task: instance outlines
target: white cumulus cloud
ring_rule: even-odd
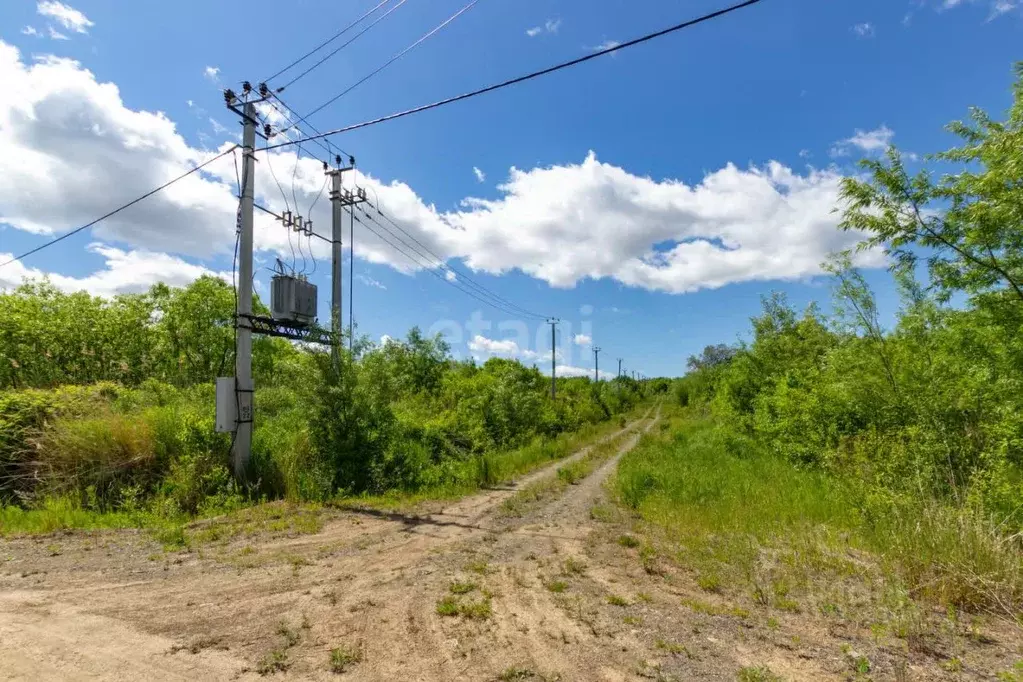
[[[69,40],[70,38],[66,35],[58,31],[51,26],[48,26],[48,35],[50,39],[57,40]]]
[[[34,27],[29,25],[22,28],[21,31],[22,34],[28,36],[42,37],[38,30]]]
[[[476,353],[482,353],[510,357],[515,357],[521,354],[521,350],[518,345],[514,340],[500,340],[490,339],[481,335],[477,335],[467,343],[469,349]]]
[[[591,336],[584,334],[578,334],[574,336],[573,341],[576,345],[587,346],[592,344],[592,340]]]
[[[591,153],[578,163],[509,170],[494,199],[467,197],[456,210],[440,211],[401,180],[384,181],[364,172],[358,177],[388,216],[362,217],[355,227],[358,258],[409,273],[421,270],[384,239],[392,221],[441,258],[461,260],[469,270],[497,275],[516,270],[556,287],[571,287],[584,280],[608,278],[630,287],[678,294],[740,282],[803,278],[818,275],[827,253],[853,246],[860,235],[838,231],[835,209],[842,175],[835,169],[797,171],[777,162],[741,168],[729,163],[692,181],[638,176]],[[126,108],[116,84],[100,82],[76,61],[46,55],[26,63],[16,48],[0,40],[0,79],[8,96],[0,100],[0,223],[38,235],[59,235],[145,193],[212,155],[188,143],[164,114]],[[130,251],[165,252],[200,259],[230,254],[234,246],[236,174],[234,158],[230,155],[95,227],[92,239],[124,243]],[[324,186],[321,162],[286,149],[257,153],[255,188],[258,202],[276,212],[312,205]],[[291,260],[290,236],[271,216],[255,214],[256,252]],[[330,234],[330,202],[321,197],[311,215],[315,232]],[[329,245],[314,239],[310,248],[320,259],[329,259]],[[882,264],[877,253],[861,254],[861,265]],[[70,240],[55,248],[77,249]]]
[[[895,134],[893,130],[882,124],[879,128],[867,131],[857,129],[853,136],[836,142],[831,149],[831,155],[837,157],[848,156],[853,150],[857,149],[864,153],[870,154],[882,151],[890,145]]]
[[[555,371],[557,377],[587,377],[593,379],[595,369],[568,365],[557,365]],[[616,376],[609,372],[603,370],[599,370],[599,377],[604,380],[612,379]],[[549,375],[550,373],[549,368],[540,368],[543,373]]]
[[[0,269],[0,289],[17,287],[25,278],[38,279],[46,277],[58,288],[67,292],[86,291],[94,295],[109,296],[124,293],[135,293],[146,291],[154,282],[163,282],[171,286],[184,286],[203,275],[214,275],[231,282],[231,272],[214,272],[204,267],[167,254],[138,250],[127,251],[100,243],[93,243],[88,246],[88,250],[102,257],[106,261],[103,269],[84,277],[72,277],[28,267],[17,261]],[[9,253],[0,253],[0,262],[5,262],[14,257]]]
[[[78,33],[84,34],[88,32],[88,28],[94,26],[94,22],[90,20],[79,10],[57,1],[45,0],[37,3],[37,12],[41,15],[52,19],[68,30]]]
[[[474,166],[472,170],[478,182],[482,183],[486,180],[486,176],[484,172],[479,168]]]
[[[386,290],[387,288],[384,284],[373,278],[363,274],[356,274],[355,279],[361,282],[366,285],[374,288],[378,288],[382,290]]]
[[[219,75],[220,71],[219,67],[210,66],[206,66],[203,73],[206,78],[211,81],[215,83],[219,83]]]

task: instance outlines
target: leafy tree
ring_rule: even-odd
[[[1017,309],[1023,304],[1023,173],[1023,62],[1016,66],[1017,80],[1013,88],[1014,100],[1005,122],[992,120],[982,109],[971,109],[971,123],[955,121],[946,128],[963,140],[963,145],[935,155],[932,159],[965,167],[936,179],[925,169],[911,177],[898,150],[891,146],[883,160],[865,160],[860,163],[869,174],[869,179],[846,178],[841,191],[845,206],[842,227],[868,233],[860,249],[884,248],[903,267],[912,266],[922,255],[926,260],[932,280],[946,299],[959,290],[995,304],[1009,302]]]
[[[687,361],[687,367],[691,370],[698,370],[706,368],[711,368],[726,364],[732,360],[738,351],[736,347],[723,344],[707,345],[699,356],[691,355]]]

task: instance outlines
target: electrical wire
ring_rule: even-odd
[[[271,92],[270,96],[278,101],[287,111],[287,114],[279,108],[271,98],[264,101],[282,116],[289,124],[289,129],[293,128],[301,134],[301,130],[297,124],[290,125],[293,117],[297,118],[315,133],[320,132],[296,111],[286,104],[283,100]],[[331,144],[331,140],[315,140],[319,147],[325,151],[328,156],[325,160],[329,163],[335,157],[334,146],[342,154],[346,156],[349,154],[335,145]],[[271,135],[282,134],[279,132],[275,132]]]
[[[370,16],[391,0],[382,0],[378,4],[369,10],[361,16],[336,33],[330,38],[323,42],[301,57],[294,61],[263,81],[268,82],[280,76],[320,50],[338,38]]]
[[[103,215],[48,242],[10,259],[0,264],[1,267],[23,259],[59,242],[71,236],[79,233],[158,193],[177,182],[202,169],[217,160],[235,151],[241,145],[235,145],[163,184]]]
[[[271,92],[270,96],[277,101],[290,112],[291,115],[296,118],[315,133],[320,134],[321,132],[304,117],[292,107],[287,104],[278,94]],[[333,162],[336,154],[334,150],[336,148],[338,153],[343,156],[352,156],[346,152],[335,144],[332,144],[330,140],[325,140],[326,144],[325,146],[321,140],[315,140],[320,146],[328,154],[327,163]],[[269,104],[291,122],[292,119],[283,113],[271,100],[267,100]],[[298,127],[298,123],[291,126],[301,133],[301,129]],[[280,132],[276,132],[273,134],[280,134]]]
[[[467,275],[455,269],[448,265],[446,259],[442,258],[428,248],[413,235],[385,214],[379,207],[380,201],[375,189],[371,187],[377,202],[376,206],[371,202],[366,201],[377,213],[395,228],[404,234],[423,250],[420,251],[396,235],[404,244],[425,258],[423,251],[430,255],[436,262],[435,266],[445,270],[471,286],[483,295],[494,299],[508,307],[518,310],[521,314],[531,317],[546,317],[528,310],[496,294],[477,282]]]
[[[308,211],[308,215],[312,218],[313,210],[315,206],[324,193],[328,179],[325,176],[321,189],[311,204]],[[314,256],[313,259],[313,265],[311,274],[315,274],[317,266],[317,262]],[[311,243],[312,235],[311,232],[308,236],[309,251],[312,255],[312,245]]]
[[[435,264],[417,252],[363,209],[358,208],[365,220],[353,215],[354,219],[371,232],[401,254],[417,268],[425,270],[440,280],[482,303],[512,316],[520,316],[522,313],[491,299],[484,298],[476,292],[463,286],[457,279],[453,281],[442,275],[438,272]],[[369,221],[373,223],[387,234],[393,237],[418,256],[412,255],[369,225]],[[546,316],[529,314],[536,317],[546,319]]]
[[[296,194],[296,178],[302,151],[302,147],[299,143],[293,168],[291,184],[291,193],[295,208],[297,214],[299,210],[299,204]],[[306,257],[302,247],[302,239],[304,227],[302,223],[302,215],[297,216],[299,222],[297,239],[298,245],[298,250],[303,262],[300,274],[305,274],[307,268]]]
[[[442,258],[428,248],[413,235],[403,228],[379,209],[379,197],[376,205],[369,203],[377,213],[394,227],[403,233],[428,254],[438,261],[439,267],[449,272],[471,286],[482,294],[490,297],[512,308],[519,310],[522,314],[533,317],[546,317],[528,310],[494,293],[474,280],[466,274],[455,269],[447,264],[446,260]]]
[[[321,65],[370,30],[406,2],[408,0],[399,0],[395,5],[390,8],[382,15],[376,19],[349,40],[333,50],[310,67],[286,83],[282,86],[275,88],[275,92],[282,92],[287,88]]]
[[[333,103],[373,77],[431,37],[457,18],[477,4],[480,0],[473,0],[421,37],[362,78],[347,88],[307,113],[305,117],[310,117]]]
[[[475,288],[467,288],[464,281],[465,277],[446,267],[445,263],[432,261],[362,209],[360,209],[364,216],[401,242],[426,263],[426,265],[420,263],[420,267],[427,269],[451,285],[476,299],[501,311],[516,316],[523,316],[539,320],[546,320],[549,316],[538,314],[511,303],[491,292],[477,283]],[[446,272],[445,276],[441,277],[435,270],[442,270]],[[455,274],[456,278],[450,279],[447,273]]]
[[[314,139],[323,139],[339,134],[379,124],[429,110],[491,92],[574,66],[590,60],[640,44],[720,17],[758,3],[763,0],[746,0],[746,1],[625,42],[619,45],[594,52],[579,58],[557,64],[553,66],[462,94],[358,123],[304,138],[300,141],[305,142]],[[270,150],[295,144],[295,140],[270,146]]]
[[[264,146],[263,150],[266,154],[267,166],[278,188],[285,203],[288,214],[292,214],[291,208],[286,195],[273,168],[270,154],[268,148]],[[295,272],[296,257],[291,237],[291,228],[284,220],[283,216],[278,216],[287,233],[289,247],[292,255],[292,261],[290,267],[293,275]]]

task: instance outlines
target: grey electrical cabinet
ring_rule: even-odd
[[[317,306],[317,287],[303,278],[288,275],[276,274],[271,281],[271,316],[276,320],[300,326],[307,326],[315,322]]]

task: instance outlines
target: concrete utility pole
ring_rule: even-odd
[[[354,334],[354,226],[355,218],[354,214],[355,206],[349,204],[350,222],[350,279],[349,296],[350,300],[349,313],[349,348],[351,354],[353,352]],[[352,165],[354,170],[354,158]]]
[[[243,151],[242,192],[240,202],[240,223],[236,323],[236,381],[237,427],[234,440],[233,465],[235,475],[238,480],[243,480],[250,460],[253,425],[252,332],[253,249],[254,176],[255,162],[256,109],[253,103],[245,102],[243,112],[243,130],[242,145]]]
[[[332,209],[332,231],[331,236],[332,258],[331,300],[331,330],[336,340],[340,338],[342,323],[342,233],[343,208],[341,186],[342,174],[345,169],[339,168],[325,172],[331,178],[331,187],[330,198]]]
[[[623,359],[621,358],[617,358],[618,364],[618,370],[617,377],[620,378],[622,374],[622,365]]]
[[[336,169],[325,171],[331,180],[331,188],[330,197],[332,209],[332,231],[331,235],[332,255],[331,306],[331,332],[339,339],[343,329],[343,210],[345,206],[352,207],[356,196],[342,188],[342,174],[354,169],[354,158],[349,157],[349,167],[341,167],[341,156],[335,156]],[[352,222],[354,222],[354,212],[352,212]]]
[[[594,371],[594,381],[599,383],[599,353],[602,349],[599,347],[594,346],[593,349],[595,366]]]
[[[551,325],[551,355],[552,353],[551,364],[552,373],[551,380],[551,397],[552,401],[556,399],[556,335],[555,330],[560,321],[556,318],[551,318],[546,322]]]

